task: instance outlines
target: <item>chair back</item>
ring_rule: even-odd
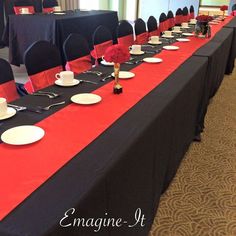
[[[77,34],[70,34],[63,44],[63,50],[66,61],[66,70],[68,70],[72,71],[76,74],[78,74],[91,68],[92,66],[90,51],[88,44],[88,43],[85,38],[81,35]]]
[[[149,36],[149,37],[154,36],[159,36],[160,34],[159,29],[158,27],[156,18],[153,16],[151,16],[148,18],[147,25]]]
[[[169,28],[171,28],[175,26],[175,20],[174,15],[172,11],[168,11],[167,17],[168,19],[169,24]]]
[[[134,34],[132,25],[127,21],[126,20],[122,20],[117,27],[117,36],[118,44],[125,45],[123,46],[129,47],[134,44]]]
[[[53,12],[54,8],[54,7],[59,5],[57,0],[43,0],[43,11],[44,13],[48,13]]]
[[[146,29],[146,25],[144,21],[140,18],[138,18],[135,22],[134,26],[136,39],[135,38],[135,43],[138,44],[143,44],[147,43],[148,39],[148,33]]]
[[[21,8],[27,8],[29,13],[32,14],[36,13],[35,12],[34,5],[32,1],[30,0],[16,0],[14,3],[13,10],[14,8],[14,12],[16,15],[21,14],[22,14],[21,10],[23,9]]]
[[[169,24],[168,19],[165,13],[161,13],[161,14],[159,18],[159,29],[162,34],[163,32],[169,29]]]
[[[190,19],[194,19],[195,17],[194,11],[194,7],[192,4],[190,7],[189,13],[190,11],[189,17],[190,15]]]
[[[93,35],[93,46],[94,48],[91,54],[96,60],[101,59],[104,54],[106,50],[109,46],[113,45],[112,35],[108,28],[105,28],[107,27],[101,25],[97,27]]]
[[[184,7],[183,10],[183,22],[188,22],[189,20],[189,12],[187,7]]]
[[[183,24],[183,12],[181,8],[178,8],[176,12],[175,20],[175,24],[177,25],[181,25],[182,22]]]
[[[37,41],[30,46],[26,51],[24,57],[24,63],[26,67],[27,72],[29,76],[29,80],[26,84],[26,90],[30,93],[54,84],[56,79],[55,74],[60,72],[63,70],[61,60],[60,53],[56,46],[51,43],[47,41]]]
[[[1,70],[0,77],[0,97],[3,97],[7,99],[7,102],[10,102],[19,98],[19,94],[17,92],[16,83],[15,85],[14,77],[11,66],[10,65],[6,60],[0,58],[0,72]]]

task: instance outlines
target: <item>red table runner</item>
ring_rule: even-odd
[[[177,51],[163,51],[155,57],[163,58],[163,63],[159,64],[150,64],[144,63],[132,70],[137,75],[133,79],[121,81],[124,90],[123,94],[117,95],[113,95],[113,82],[109,83],[93,92],[99,95],[104,99],[100,103],[92,106],[83,106],[71,104],[35,125],[43,128],[46,133],[44,138],[40,141],[30,145],[22,146],[12,146],[2,143],[0,147],[0,220],[2,219],[27,197],[70,160],[90,143],[100,135],[120,117],[163,81],[172,73],[198,49],[211,39],[202,39],[191,37],[191,41],[187,43],[174,43],[181,48]],[[229,16],[225,21],[217,25],[212,26],[212,37],[226,24],[233,18]],[[91,159],[96,157],[87,157]]]

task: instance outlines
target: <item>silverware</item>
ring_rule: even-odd
[[[137,64],[141,62],[143,62],[143,60],[138,60],[136,61],[129,61],[125,62],[125,64],[132,65]]]
[[[7,106],[13,108],[17,111],[22,111],[28,109],[26,107],[22,106],[20,106],[12,104],[7,104]]]
[[[46,94],[53,95],[51,96],[57,97],[61,95],[62,94],[53,93],[55,92],[45,91],[37,91],[37,93]]]
[[[49,98],[55,98],[55,96],[49,94],[43,93],[34,93],[30,95],[35,96],[47,96]]]
[[[86,83],[97,84],[99,83],[91,81],[85,80],[79,80],[79,82],[84,83],[82,82]]]
[[[156,54],[156,51],[145,51],[145,53],[150,54]]]
[[[52,104],[46,107],[37,107],[42,110],[46,110],[46,111],[50,109],[51,107],[60,105],[65,104],[65,101],[63,101],[61,102]]]
[[[98,76],[102,76],[103,73],[99,71],[84,71],[83,73],[87,74],[91,73],[89,74],[96,74]]]
[[[147,44],[141,45],[144,47],[148,47],[155,48],[155,46]]]
[[[101,82],[105,82],[107,80],[111,78],[114,78],[112,77],[114,76],[111,75],[107,76],[100,80]]]

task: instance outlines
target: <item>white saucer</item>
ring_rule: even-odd
[[[9,118],[15,115],[16,114],[16,110],[14,108],[8,107],[7,109],[7,113],[3,115],[0,116],[0,120],[8,119]]]
[[[185,27],[181,26],[182,29],[189,29],[190,27],[189,26]]]
[[[53,12],[53,14],[60,15],[65,15],[67,13],[63,12]]]
[[[177,38],[176,41],[181,42],[189,42],[190,40],[191,39],[183,38]]]
[[[135,55],[142,55],[146,52],[142,51],[138,52],[134,52],[130,51],[130,54]]]
[[[188,36],[194,36],[194,34],[192,33],[184,33],[181,35]]]
[[[143,61],[149,63],[159,63],[164,61],[160,58],[150,57],[146,58],[144,58]]]
[[[127,71],[120,71],[119,74],[119,79],[129,79],[134,77],[136,75],[134,73]],[[114,77],[114,71],[111,75]]]
[[[173,30],[172,32],[175,33],[182,33],[182,31],[177,31]]]
[[[102,60],[101,63],[102,65],[107,66],[114,66],[114,63],[112,62],[108,62],[104,60]]]
[[[98,103],[103,99],[98,95],[91,93],[80,93],[82,94],[77,94],[71,97],[71,101],[77,104],[84,105],[90,105]]]
[[[220,23],[214,22],[209,22],[209,24],[214,25],[218,25]]]
[[[43,137],[45,133],[43,129],[37,126],[31,125],[22,125],[24,126],[20,126],[9,129],[2,134],[1,137],[2,141],[5,143],[13,145],[24,145],[33,143],[39,140]]]
[[[22,13],[19,15],[32,15],[32,13],[28,12],[30,13]]]
[[[195,25],[197,24],[193,22],[189,22],[190,25]]]
[[[174,36],[172,34],[171,36],[167,35],[162,35],[163,38],[174,38]]]
[[[147,44],[159,45],[163,43],[160,41],[156,42],[152,42],[151,40],[147,42],[149,43]]]
[[[61,83],[63,82],[59,79],[55,81],[55,84],[63,87],[69,87],[77,85],[81,82],[80,81],[76,79],[74,79],[72,83],[65,83],[67,84],[63,83]]]
[[[170,50],[178,50],[180,48],[177,46],[164,46],[163,49]]]

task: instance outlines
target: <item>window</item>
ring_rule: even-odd
[[[99,0],[80,0],[80,9],[85,9],[94,10],[98,10],[99,8]]]

